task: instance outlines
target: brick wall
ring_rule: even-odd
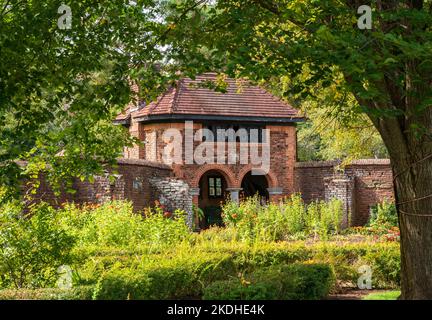
[[[120,159],[118,170],[119,178],[124,184],[123,196],[113,193],[114,198],[116,196],[120,199],[127,199],[133,201],[134,210],[138,211],[146,207],[154,205],[154,201],[157,200],[159,195],[150,183],[151,179],[156,177],[163,178],[172,176],[172,171],[170,167],[163,164],[137,159]]]
[[[295,187],[296,191],[301,192],[303,197],[306,202],[310,202],[317,199],[324,200],[329,192],[328,190],[330,181],[337,179],[342,174],[348,179],[353,179],[353,200],[351,217],[351,225],[363,225],[368,221],[370,207],[380,202],[384,199],[394,199],[393,186],[393,179],[390,161],[386,159],[366,159],[354,161],[343,170],[338,169],[340,163],[336,161],[301,162],[295,164]]]
[[[35,202],[42,200],[58,207],[65,202],[86,203],[102,203],[108,200],[131,200],[135,211],[139,211],[146,207],[154,205],[154,201],[159,199],[160,195],[150,183],[151,178],[158,178],[162,179],[172,176],[172,170],[169,166],[159,163],[136,159],[119,159],[113,181],[109,179],[109,174],[95,177],[94,184],[87,181],[74,181],[73,188],[75,192],[74,194],[63,192],[57,197],[44,179],[40,179],[40,186],[33,198]]]

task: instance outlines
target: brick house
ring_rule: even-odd
[[[124,159],[139,159],[171,165],[175,178],[185,181],[189,185],[193,203],[201,208],[213,219],[219,220],[218,208],[227,196],[234,200],[244,196],[251,196],[257,193],[270,201],[275,201],[294,192],[294,171],[296,159],[296,123],[304,120],[294,108],[257,86],[244,82],[240,83],[233,79],[225,79],[227,84],[226,93],[222,93],[202,87],[201,82],[216,79],[216,74],[209,73],[199,76],[194,80],[183,78],[155,101],[148,104],[131,105],[115,119],[116,123],[126,126],[131,134],[143,143],[124,149]],[[256,159],[268,161],[266,168],[262,164],[258,165]]]
[[[43,178],[34,201],[44,200],[58,207],[64,202],[89,203],[102,203],[109,200],[130,200],[136,213],[154,204],[155,200],[163,201],[168,210],[183,209],[188,213],[188,224],[192,225],[193,216],[192,203],[206,211],[207,223],[220,223],[220,204],[228,197],[235,201],[245,196],[251,196],[257,193],[267,200],[276,201],[295,192],[300,192],[306,203],[318,200],[328,200],[335,197],[342,200],[344,211],[344,225],[364,225],[367,221],[372,207],[383,199],[394,200],[392,167],[389,159],[370,159],[356,160],[341,170],[339,161],[296,162],[296,123],[304,120],[295,109],[258,87],[227,78],[227,93],[220,93],[198,86],[202,81],[215,80],[216,75],[209,73],[193,79],[183,79],[149,105],[130,105],[114,121],[128,128],[130,134],[138,138],[142,143],[126,149],[115,170],[115,182],[108,178],[109,172],[95,178],[95,182],[75,180],[73,187],[77,193],[56,196]]]

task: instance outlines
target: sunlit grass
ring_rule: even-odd
[[[374,293],[372,293],[362,298],[364,299],[361,300],[398,300],[396,299],[400,296],[401,292],[397,290],[393,291],[389,291]]]

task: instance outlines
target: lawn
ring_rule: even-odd
[[[363,296],[363,300],[397,300],[401,293],[400,291],[396,290],[392,291],[389,291],[374,293],[368,295],[364,297]]]

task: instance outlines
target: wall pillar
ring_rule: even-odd
[[[231,201],[232,201],[238,204],[239,202],[239,192],[243,189],[241,188],[228,188],[225,190],[230,192],[230,197]]]
[[[189,189],[189,193],[192,197],[192,201],[193,205],[197,208],[199,207],[199,200],[200,188],[198,187],[194,187],[196,188],[191,188]],[[200,223],[199,218],[197,215],[194,215],[193,218],[194,224],[195,226],[199,226]]]
[[[195,206],[198,207],[199,203],[199,200],[200,188],[198,187],[194,188],[190,188],[189,190],[189,193],[192,197],[192,201]]]
[[[325,189],[325,200],[328,201],[335,198],[342,201],[343,211],[343,215],[341,227],[345,228],[349,227],[350,223],[350,215],[355,214],[355,195],[354,191],[355,187],[354,178],[349,176],[345,174],[340,174],[329,177],[324,179]]]
[[[194,216],[193,209],[193,197],[190,191],[189,185],[184,181],[168,177],[166,178],[158,178],[154,177],[154,178],[149,179],[150,184],[154,190],[160,203],[163,204],[168,211],[173,212],[177,209],[182,209],[187,213],[187,217],[186,221],[188,226],[192,229]]]
[[[277,202],[281,197],[283,193],[283,188],[279,187],[273,187],[271,188],[267,188],[267,190],[269,194],[269,198],[270,202]]]

